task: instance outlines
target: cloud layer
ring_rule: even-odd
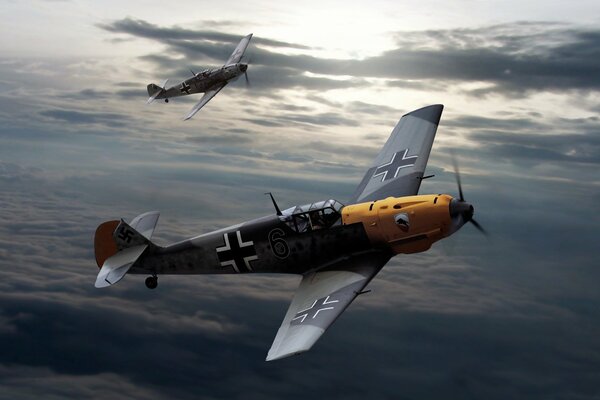
[[[598,31],[552,23],[518,23],[480,28],[393,33],[396,48],[361,59],[324,58],[323,50],[258,36],[252,39],[251,90],[232,84],[189,124],[177,120],[195,99],[145,107],[144,85],[154,77],[185,76],[188,66],[223,63],[241,35],[222,32],[213,24],[198,30],[128,18],[102,24],[98,31],[107,38],[145,39],[157,49],[120,63],[97,60],[7,60],[0,63],[3,92],[0,96],[0,263],[0,398],[207,398],[472,398],[596,398],[600,365],[598,272],[596,258],[599,144],[597,68]],[[103,221],[157,209],[162,212],[155,240],[167,243],[273,212],[265,191],[273,191],[282,207],[332,197],[345,201],[404,110],[391,101],[357,99],[356,93],[412,93],[416,103],[438,99],[440,86],[450,94],[427,170],[437,176],[423,183],[421,193],[457,193],[449,157],[453,150],[460,159],[466,198],[475,203],[477,219],[493,234],[489,242],[469,226],[424,254],[396,257],[371,284],[372,293],[359,298],[308,354],[271,364],[263,361],[299,279],[293,276],[163,276],[158,291],[147,291],[140,276],[129,276],[110,290],[94,290],[95,266],[91,245],[94,228]]]

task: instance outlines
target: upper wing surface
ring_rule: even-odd
[[[269,351],[266,360],[270,361],[286,357],[309,350],[325,331],[348,306],[385,264],[390,258],[388,254],[370,253],[363,256],[356,256],[334,270],[318,271],[304,275]]]
[[[398,197],[416,195],[419,189],[436,133],[443,109],[442,104],[428,106],[411,112],[402,117],[392,132],[388,140],[374,161],[371,167],[366,173],[351,199],[349,204],[372,201],[386,198],[391,196]]]
[[[187,120],[191,118],[205,105],[224,87],[226,86],[227,82],[225,82],[205,92],[205,93],[198,103],[197,102],[194,106],[186,116],[183,120]]]
[[[239,63],[247,48],[252,37],[252,34],[250,34],[245,37],[241,39],[241,40],[225,64],[226,65]]]

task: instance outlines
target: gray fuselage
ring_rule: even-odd
[[[221,68],[206,70],[196,74],[192,77],[176,85],[171,87],[158,95],[155,99],[165,99],[197,93],[203,93],[218,85],[225,83],[238,77],[243,74],[247,67],[246,64],[237,63],[221,67]]]

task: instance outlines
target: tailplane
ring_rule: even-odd
[[[100,270],[95,283],[96,288],[106,287],[116,283],[121,280],[147,248],[156,246],[150,240],[155,229],[159,216],[159,212],[149,212],[140,215],[133,219],[130,224],[123,220],[119,221],[115,220],[105,222],[97,228],[94,241],[95,255],[97,264]]]
[[[147,104],[151,103],[158,97],[163,93],[166,92],[166,85],[168,81],[168,79],[164,80],[160,86],[159,86],[153,83],[147,85],[147,90],[149,97],[148,101],[147,99]]]

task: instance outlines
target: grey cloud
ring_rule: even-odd
[[[128,88],[138,88],[141,86],[143,86],[143,83],[137,82],[119,82],[115,85],[118,86]]]
[[[346,104],[345,106],[347,110],[353,113],[373,114],[390,113],[396,113],[399,111],[393,108],[386,105],[372,104],[360,101],[354,101]]]
[[[444,126],[466,128],[477,130],[484,129],[505,129],[511,131],[529,131],[542,129],[543,125],[541,121],[528,118],[519,117],[515,118],[494,118],[469,115],[465,115],[452,119],[448,119],[443,121]]]
[[[339,144],[334,142],[312,141],[305,144],[308,149],[311,149],[317,152],[326,153],[343,154],[348,156],[352,160],[356,161],[363,160],[367,160],[366,163],[371,162],[375,157],[379,148],[377,147],[371,147],[363,145],[350,145],[342,143]]]
[[[265,191],[273,191],[282,207],[329,197],[347,198],[388,134],[397,117],[368,146],[341,143],[345,138],[309,131],[310,123],[352,123],[346,112],[396,112],[366,103],[338,103],[321,99],[335,111],[314,111],[317,118],[297,124],[300,140],[285,130],[253,129],[229,119],[225,125],[210,118],[174,128],[162,136],[134,137],[122,128],[115,137],[59,137],[55,123],[33,131],[24,126],[3,126],[0,168],[0,327],[0,395],[12,399],[39,397],[115,398],[323,398],[480,398],[595,398],[600,367],[598,271],[595,253],[599,220],[594,211],[598,199],[596,169],[578,164],[596,162],[598,154],[597,119],[539,121],[534,114],[503,113],[500,119],[459,115],[441,125],[469,140],[470,146],[458,153],[466,157],[463,180],[466,197],[475,204],[477,218],[494,236],[490,244],[469,226],[422,254],[397,256],[371,284],[372,293],[358,298],[309,353],[273,364],[262,361],[291,299],[298,276],[162,276],[158,292],[145,290],[142,276],[129,276],[116,286],[101,292],[91,286],[97,272],[91,244],[95,226],[105,219],[132,217],[151,208],[163,211],[155,237],[162,244],[273,212]],[[457,192],[444,146],[457,146],[450,137],[439,137],[429,164],[437,178],[424,181],[421,193]],[[536,168],[509,165],[503,160],[512,159],[503,147],[536,162]],[[452,46],[484,36],[456,31]],[[287,127],[293,122],[279,119],[281,114],[297,118],[302,111],[290,108],[271,119]],[[41,115],[59,121],[86,120],[90,115]],[[510,50],[524,48],[525,38],[508,43]],[[110,120],[112,113],[90,112],[99,121]],[[271,121],[248,107],[256,121]],[[550,37],[542,52],[555,48]],[[147,133],[148,123],[134,127]],[[309,98],[319,102],[320,97],[309,91]],[[446,34],[436,32],[441,44]],[[503,31],[514,39],[509,26]]]
[[[244,135],[234,134],[216,135],[204,134],[199,136],[189,136],[186,140],[190,142],[203,143],[222,144],[226,144],[237,145],[242,144],[249,143],[253,141],[249,134]]]
[[[272,118],[244,118],[243,120],[247,122],[261,126],[273,128],[271,127],[284,127],[286,124],[282,121],[278,121]]]
[[[67,99],[78,100],[100,100],[104,101],[113,99],[117,96],[124,99],[143,99],[147,94],[143,84],[136,84],[134,85],[117,85],[117,87],[131,87],[128,89],[117,89],[113,91],[92,89],[84,89],[76,92],[72,92],[59,95],[58,97]]]
[[[477,212],[496,236],[494,245],[485,244],[468,228],[448,240],[448,246],[455,245],[454,255],[445,255],[438,245],[427,254],[400,256],[372,283],[373,294],[359,297],[310,353],[274,364],[262,361],[290,300],[297,277],[162,277],[158,293],[145,290],[141,276],[130,276],[109,291],[97,291],[91,286],[96,270],[90,245],[92,232],[99,220],[122,216],[130,218],[142,207],[169,210],[162,215],[156,237],[165,240],[226,225],[271,211],[268,199],[262,196],[265,186],[274,189],[281,206],[352,191],[354,184],[332,182],[345,178],[343,173],[357,158],[370,162],[378,149],[348,146],[313,139],[305,144],[308,151],[327,161],[332,153],[340,157],[340,163],[308,160],[308,170],[318,170],[331,181],[283,176],[265,180],[262,169],[242,173],[205,170],[191,158],[175,155],[161,164],[144,148],[124,166],[106,164],[101,175],[89,174],[94,165],[82,165],[78,178],[51,179],[42,171],[15,164],[4,165],[0,235],[4,276],[0,283],[0,321],[10,321],[11,328],[0,332],[0,363],[11,366],[14,373],[0,377],[0,385],[10,388],[11,399],[27,391],[22,374],[48,378],[32,385],[32,390],[65,395],[61,379],[73,378],[72,395],[84,397],[100,382],[110,381],[102,393],[110,394],[121,384],[126,394],[140,387],[139,397],[166,398],[281,398],[330,397],[361,398],[396,397],[399,384],[407,396],[422,398],[448,395],[493,398],[567,396],[593,397],[599,358],[595,332],[597,323],[594,261],[586,260],[573,268],[565,268],[564,261],[580,251],[564,244],[564,238],[551,228],[578,229],[583,249],[590,244],[595,223],[584,219],[585,212],[576,210],[566,218],[539,218],[535,210],[555,210],[562,200],[518,203],[522,195],[533,187],[545,192],[550,189],[536,181],[517,186],[524,179],[500,181],[486,177],[465,175],[468,198],[476,200]],[[508,197],[486,190],[485,181],[516,191]],[[229,161],[243,167],[246,155],[228,157]],[[195,159],[221,163],[224,158],[207,158],[204,154]],[[434,186],[443,186],[445,175],[440,175]],[[584,199],[577,199],[578,208],[588,208]],[[519,209],[519,220],[510,212]]]
[[[99,24],[98,27],[107,31],[115,33],[124,33],[139,37],[162,40],[206,40],[224,43],[237,44],[243,35],[238,35],[206,30],[193,30],[177,27],[163,28],[145,21],[130,18],[126,18],[107,24]],[[309,47],[298,44],[291,43],[265,38],[253,37],[253,43],[270,47],[279,47],[301,49],[308,49]],[[213,27],[218,26],[231,25],[223,22],[217,23],[214,21],[207,21],[206,26]]]
[[[117,90],[114,94],[122,98],[127,99],[143,99],[146,95],[147,97],[147,92],[144,88],[143,90],[143,85],[139,85],[137,89],[127,89]]]
[[[65,121],[74,124],[100,124],[112,127],[122,127],[126,125],[129,118],[125,115],[114,113],[86,112],[70,110],[47,110],[40,112],[40,115],[52,118],[53,119]]]
[[[83,100],[98,99],[103,100],[108,98],[112,96],[111,92],[94,89],[84,89],[76,92],[72,92],[59,95],[59,97],[68,99],[79,100]]]
[[[289,115],[281,115],[278,119],[285,122],[286,121],[295,123],[310,124],[320,126],[326,126],[330,125],[335,126],[359,126],[361,121],[345,117],[341,114],[335,113],[320,113],[322,114],[310,115],[293,114]]]
[[[303,54],[295,55],[286,55],[258,48],[252,50],[256,63],[274,68],[284,68],[327,75],[347,75],[357,77],[373,77],[393,79],[390,84],[419,89],[430,86],[436,79],[442,86],[449,82],[484,82],[492,85],[488,88],[472,90],[472,94],[480,95],[490,93],[516,94],[543,90],[556,91],[573,89],[587,91],[600,89],[600,80],[596,72],[600,67],[600,32],[590,29],[581,29],[560,25],[516,23],[475,29],[462,29],[401,33],[412,40],[399,41],[399,47],[376,56],[358,60],[322,58]],[[206,43],[190,43],[156,34],[153,38],[166,44],[174,51],[192,59],[201,54],[213,58],[223,58],[226,52],[217,45]],[[538,33],[522,29],[534,26]],[[130,34],[140,34],[132,30]]]
[[[60,373],[46,367],[20,366],[0,364],[0,384],[3,390],[2,397],[17,400],[35,398],[54,400],[69,398],[84,399],[96,399],[109,398],[117,400],[138,399],[157,399],[161,393],[150,388],[142,388],[127,379],[113,373],[103,373],[86,375],[78,372],[72,374]]]
[[[438,91],[448,87],[448,84],[440,80],[431,79],[429,80],[425,79],[421,80],[412,80],[394,79],[390,79],[385,83],[389,86],[397,87],[405,89],[425,90]]]
[[[503,158],[514,161],[519,159],[532,164],[547,161],[555,161],[585,163],[600,163],[600,135],[597,118],[575,119],[560,118],[551,120],[537,117],[487,118],[476,116],[461,116],[442,123],[448,127],[469,129],[468,137],[471,141],[479,146],[479,151],[493,158]]]

